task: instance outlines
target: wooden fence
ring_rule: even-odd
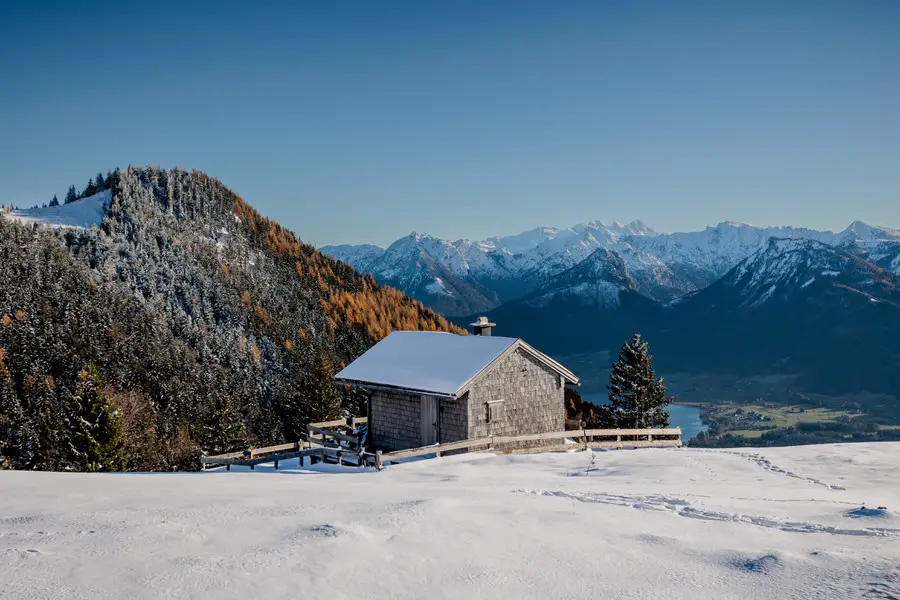
[[[379,451],[375,453],[375,467],[380,468],[387,463],[403,459],[430,455],[441,456],[442,452],[466,449],[470,451],[502,450],[506,447],[526,442],[541,442],[541,446],[528,448],[532,451],[541,451],[543,442],[554,442],[560,450],[566,448],[558,443],[566,439],[579,440],[583,448],[620,448],[663,447],[681,447],[681,428],[669,429],[591,429],[573,430],[511,436],[494,436],[464,440],[405,450],[384,453]],[[543,448],[548,451],[553,448]]]
[[[296,458],[300,458],[300,463],[302,467],[308,457],[310,465],[319,462],[327,462],[340,465],[345,464],[351,466],[363,466],[367,464],[374,464],[374,455],[367,456],[359,452],[348,451],[343,448],[321,447],[304,447],[304,442],[253,449],[248,451],[201,457],[201,462],[205,467],[211,465],[224,465],[228,471],[232,465],[248,466],[252,471],[257,464],[274,462],[274,469],[278,469],[280,461]]]
[[[201,457],[201,464],[205,467],[209,465],[224,465],[228,471],[232,465],[248,466],[253,470],[256,464],[272,462],[277,471],[280,461],[299,457],[301,467],[308,456],[311,465],[319,461],[358,466],[362,466],[368,462],[374,464],[374,455],[363,453],[359,437],[325,429],[329,427],[340,427],[345,426],[354,429],[358,426],[367,422],[366,417],[351,417],[353,418],[308,424],[307,429],[307,440],[257,448],[217,455]]]
[[[348,426],[353,429],[367,422],[365,418],[355,418],[308,424],[308,440],[211,456],[200,457],[204,468],[208,465],[225,465],[229,471],[232,464],[254,468],[256,464],[272,462],[277,470],[280,461],[299,457],[301,467],[308,456],[311,465],[318,461],[357,466],[373,465],[380,470],[384,465],[403,459],[431,455],[439,456],[443,453],[460,450],[477,451],[510,451],[522,443],[539,442],[537,446],[530,446],[525,450],[535,452],[567,449],[564,440],[572,439],[585,448],[681,447],[681,428],[661,429],[583,429],[510,436],[490,436],[391,452],[366,452],[357,436],[330,430],[326,428]]]

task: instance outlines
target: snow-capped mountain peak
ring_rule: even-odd
[[[451,280],[447,275],[476,284],[483,291],[492,291],[501,302],[521,298],[551,282],[555,276],[568,271],[602,248],[613,251],[619,256],[640,293],[659,300],[669,300],[705,287],[722,277],[743,260],[767,248],[769,239],[806,240],[853,250],[900,275],[900,231],[855,222],[839,233],[794,227],[765,227],[734,221],[724,221],[695,232],[657,233],[640,220],[625,224],[592,221],[563,228],[541,226],[515,235],[493,237],[476,241],[461,239],[451,242],[431,235],[415,232],[395,242],[386,250],[371,246],[349,246],[323,247],[323,251],[415,296],[415,290],[405,286],[407,281],[423,282],[421,272],[426,263],[433,272],[439,266],[447,272],[441,279],[446,286]],[[430,303],[430,296],[419,298]]]
[[[575,300],[580,303],[593,305],[599,308],[611,308],[619,305],[621,291],[635,291],[636,286],[627,269],[625,262],[615,251],[601,247],[592,252],[588,257],[569,269],[555,276],[528,299],[527,304],[534,307],[544,307],[555,301],[564,300]]]
[[[877,226],[871,226],[860,221],[853,221],[847,228],[837,235],[837,243],[844,244],[860,244],[864,245],[873,243],[886,242],[896,242],[900,241],[900,230]]]
[[[829,286],[836,284],[868,296],[881,284],[887,283],[893,288],[892,277],[871,263],[841,249],[814,240],[771,238],[766,246],[741,262],[722,279],[723,283],[738,289],[746,305],[759,306],[776,297],[783,298],[814,286],[819,290],[822,284]]]

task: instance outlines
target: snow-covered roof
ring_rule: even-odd
[[[465,336],[447,333],[414,331],[395,331],[382,340],[336,375],[335,379],[340,382],[366,384],[431,395],[454,398],[462,394],[475,377],[506,352],[521,348],[565,377],[568,382],[578,384],[578,379],[572,373],[545,355],[518,339],[493,336]]]

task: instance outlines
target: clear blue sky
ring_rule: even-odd
[[[198,168],[218,177],[263,212],[314,244],[388,242],[413,230],[453,238],[512,233],[536,226],[639,218],[661,231],[692,230],[723,220],[841,229],[854,219],[900,228],[900,1],[874,1],[534,2],[528,0],[308,2],[134,2],[12,2],[0,1],[0,201],[26,205],[43,202],[100,171],[135,163]]]

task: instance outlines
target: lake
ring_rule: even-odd
[[[694,437],[701,431],[705,431],[706,427],[703,424],[700,417],[701,409],[697,407],[674,404],[668,407],[670,418],[670,425],[673,427],[681,427],[682,431],[682,439],[685,443],[690,439]],[[596,405],[609,403],[606,393],[599,392],[581,394],[584,399]]]

